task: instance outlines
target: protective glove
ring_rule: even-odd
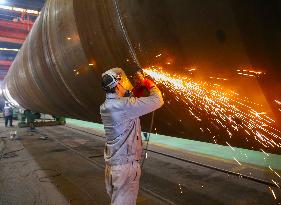
[[[133,95],[136,97],[144,97],[145,95],[145,90],[146,88],[140,84],[137,84],[132,90]]]
[[[132,91],[135,97],[142,97],[146,96],[146,93],[149,92],[150,92],[151,88],[153,88],[155,85],[153,81],[146,77],[146,79],[144,76],[142,72],[143,71],[138,71],[134,76],[135,87],[134,87]]]
[[[151,89],[155,86],[154,82],[149,79],[146,78],[142,80],[140,84],[139,82],[132,90],[133,93],[135,97],[144,97],[147,95],[144,93],[150,92]]]
[[[149,91],[155,86],[154,82],[151,80],[147,78],[146,77],[143,81],[143,86]]]

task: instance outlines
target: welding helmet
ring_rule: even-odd
[[[121,82],[121,75],[117,74],[118,73],[111,71],[113,70],[110,70],[106,71],[106,72],[102,74],[102,88],[107,92],[111,90],[116,87],[119,82],[120,80]]]

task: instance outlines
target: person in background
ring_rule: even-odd
[[[10,103],[6,103],[4,108],[3,111],[3,115],[5,119],[5,127],[7,127],[9,121],[9,126],[12,127],[13,125],[12,126],[13,116],[13,108],[8,104]]]
[[[160,108],[164,104],[161,92],[153,82],[144,83],[149,94],[147,97],[140,97],[138,98],[133,96],[125,97],[127,91],[122,84],[121,77],[112,69],[102,74],[102,86],[106,94],[105,102],[100,107],[100,112],[105,131],[106,143],[105,145],[104,156],[106,166],[105,171],[105,181],[107,192],[111,199],[111,205],[135,205],[139,189],[139,183],[141,172],[140,162],[142,154],[142,143],[140,121],[139,117]],[[145,80],[145,79],[142,75],[142,79]]]

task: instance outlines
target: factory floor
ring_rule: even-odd
[[[29,132],[27,128],[5,128],[0,120],[0,205],[16,204],[25,205],[49,204],[54,205],[74,204],[78,205],[91,204],[103,205],[110,203],[105,191],[103,166],[103,156],[104,139],[99,131],[73,125],[37,128],[36,132]],[[167,156],[171,154],[182,159],[186,159],[230,170],[234,172],[248,173],[250,169],[253,176],[266,181],[278,181],[278,176],[274,176],[262,167],[244,164],[240,166],[230,161],[212,157],[179,151],[152,144],[149,147],[148,157],[145,161],[141,179],[141,190],[137,201],[138,205],[144,204],[151,205],[163,204],[194,205],[219,205],[223,204],[230,205],[270,205],[281,204],[281,193],[280,189],[242,178],[226,174],[221,172]],[[9,140],[10,132],[16,130],[19,140]],[[279,171],[275,172],[280,175]]]

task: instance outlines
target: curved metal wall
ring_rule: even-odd
[[[254,59],[250,47],[264,41],[247,38],[241,19],[247,20],[247,15],[254,16],[255,11],[242,11],[240,6],[252,8],[251,3],[240,1],[219,1],[207,0],[203,2],[195,0],[122,0],[48,0],[46,4],[12,65],[4,82],[4,87],[17,102],[24,107],[40,112],[66,116],[89,121],[100,122],[99,107],[104,99],[104,93],[100,87],[100,81],[101,73],[112,67],[122,67],[129,76],[141,66],[162,65],[170,72],[186,74],[185,68],[195,66],[200,68],[202,75],[209,76],[215,73],[220,75],[233,76],[233,71],[240,67],[251,67],[259,62],[264,63],[263,59]],[[189,118],[181,122],[177,119],[183,119],[187,116],[172,98],[171,104],[158,111],[155,126],[160,133],[208,141],[198,130],[198,126]],[[251,86],[244,86],[244,91],[250,95],[256,96],[263,93],[258,81],[253,81]],[[251,33],[259,32],[260,28],[255,24],[251,28]],[[275,70],[274,65],[267,63],[269,69]],[[149,124],[149,119],[144,119],[144,127]],[[262,95],[259,100],[266,102],[266,98]],[[237,146],[245,146],[237,141]],[[161,58],[156,58],[157,54],[161,54]]]

